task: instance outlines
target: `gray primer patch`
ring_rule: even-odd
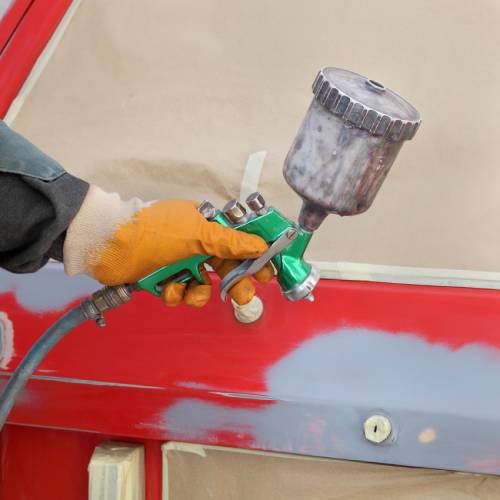
[[[12,4],[13,2],[13,0],[0,0],[0,19],[2,19],[5,14]]]
[[[0,269],[0,294],[13,291],[19,304],[28,310],[37,312],[62,310],[70,303],[96,290],[102,286],[96,281],[85,275],[70,277],[64,273],[62,264],[50,262],[36,273],[30,274],[14,274]]]
[[[430,344],[412,334],[394,334],[378,331],[344,328],[306,341],[270,368],[267,373],[268,395],[276,401],[256,409],[235,409],[224,405],[191,398],[179,401],[167,410],[152,427],[163,428],[178,439],[214,442],[217,430],[252,434],[256,448],[330,457],[406,465],[500,474],[500,399],[498,391],[500,376],[500,350],[475,343],[454,351],[440,344]],[[376,446],[364,439],[362,427],[364,420],[373,413],[383,413],[392,420],[394,431],[388,442]],[[435,437],[430,442],[419,438],[424,431],[429,433]]]

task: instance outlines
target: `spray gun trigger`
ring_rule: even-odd
[[[248,259],[244,261],[236,268],[225,276],[220,285],[220,294],[222,301],[225,301],[229,289],[245,276],[251,276],[260,270],[274,257],[286,248],[298,235],[298,231],[294,228],[290,228],[271,244],[266,252],[260,257],[256,259]]]
[[[165,287],[170,283],[186,283],[192,279],[193,275],[188,271],[186,271],[164,281],[158,283],[154,285],[155,291],[161,294]]]

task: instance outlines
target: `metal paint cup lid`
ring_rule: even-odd
[[[393,141],[411,140],[414,136],[421,122],[421,115],[407,100],[378,82],[350,71],[331,67],[320,69],[312,87],[316,99],[326,110],[339,117],[351,126],[364,130],[373,135],[387,138]]]

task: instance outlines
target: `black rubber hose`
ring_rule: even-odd
[[[83,311],[80,305],[68,312],[58,320],[38,339],[25,356],[11,377],[0,397],[0,433],[10,413],[10,412],[21,392],[28,380],[48,353],[63,337],[87,319],[84,315]]]

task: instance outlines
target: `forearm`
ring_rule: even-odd
[[[41,152],[28,141],[8,128],[4,123],[0,121],[0,266],[13,272],[32,272],[43,266],[50,257],[62,260],[62,250],[66,230],[82,204],[88,189],[87,183],[70,175],[56,162]]]

